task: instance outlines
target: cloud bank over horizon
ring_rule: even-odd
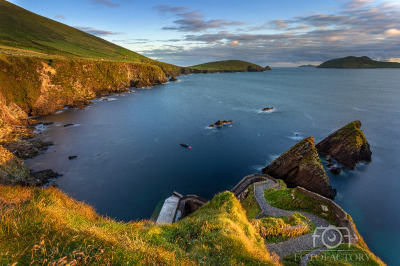
[[[137,51],[149,57],[181,65],[187,65],[209,61],[233,59],[240,59],[263,65],[267,63],[272,65],[299,64],[307,62],[322,62],[330,59],[352,55],[357,56],[367,55],[372,58],[385,61],[394,60],[400,57],[400,9],[398,3],[361,0],[351,0],[353,1],[339,2],[340,6],[333,10],[331,14],[317,13],[289,18],[266,21],[257,25],[248,21],[233,21],[225,19],[218,19],[206,20],[204,15],[198,10],[191,11],[190,7],[177,7],[164,5],[155,6],[154,9],[161,15],[170,15],[173,19],[170,25],[162,27],[162,31],[175,31],[181,33],[181,38],[149,41],[149,44],[158,42],[157,48],[145,49]]]

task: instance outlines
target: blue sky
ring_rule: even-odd
[[[90,33],[154,59],[182,66],[193,65],[211,61],[234,59],[245,60],[265,66],[296,66],[302,64],[317,64],[330,59],[351,55],[360,56],[365,55],[377,60],[400,61],[400,1],[338,0],[322,0],[238,1],[215,0],[187,1],[168,1],[150,0],[146,1],[128,0],[71,0],[65,1],[43,0],[8,0],[11,2],[35,13],[58,21]]]

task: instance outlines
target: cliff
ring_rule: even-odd
[[[326,197],[332,199],[336,196],[336,190],[331,187],[329,178],[324,170],[315,147],[314,146],[314,137],[309,137],[304,139],[277,158],[268,166],[262,169],[263,173],[267,174],[277,179],[281,179],[290,187],[295,187],[300,186]]]
[[[354,121],[340,129],[331,134],[326,138],[317,144],[316,147],[319,151],[330,155],[334,159],[350,169],[353,170],[358,162],[363,161],[371,161],[371,157],[372,153],[370,150],[370,146],[361,130],[361,121]]]
[[[0,61],[0,92],[5,101],[8,110],[15,109],[12,113],[17,113],[20,118],[27,118],[26,114],[33,115],[44,115],[49,114],[61,109],[66,105],[82,104],[99,94],[116,92],[127,87],[140,87],[149,86],[166,82],[166,77],[162,69],[157,66],[137,63],[112,62],[74,59],[57,59],[51,60],[29,57],[1,56]],[[24,115],[21,111],[27,113]]]

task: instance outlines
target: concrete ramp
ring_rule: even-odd
[[[161,223],[167,224],[171,224],[174,222],[176,213],[179,205],[180,198],[183,196],[176,192],[174,192],[172,196],[166,199],[156,222],[156,224],[163,224]]]

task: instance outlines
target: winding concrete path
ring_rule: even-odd
[[[322,240],[322,235],[325,231],[325,229],[317,229],[317,232],[314,234],[318,237],[313,237],[314,233],[312,234],[308,234],[288,239],[288,240],[277,243],[266,243],[266,246],[269,251],[275,253],[282,258],[292,253],[299,252],[317,247],[321,247],[325,245]],[[265,199],[264,194],[265,189],[276,184],[272,179],[268,181],[254,184],[254,195],[260,206],[263,214],[279,217],[280,216],[289,216],[296,212],[294,211],[289,211],[276,208],[267,203]],[[309,213],[297,211],[299,213],[308,218],[318,227],[325,227],[333,226],[325,220],[315,215]],[[333,230],[332,238],[339,240],[341,239],[341,235],[339,236],[337,232]],[[310,256],[308,258],[302,265],[307,265],[308,260]],[[311,252],[303,257],[305,257],[313,252]],[[333,245],[336,243],[331,243],[329,244]]]

